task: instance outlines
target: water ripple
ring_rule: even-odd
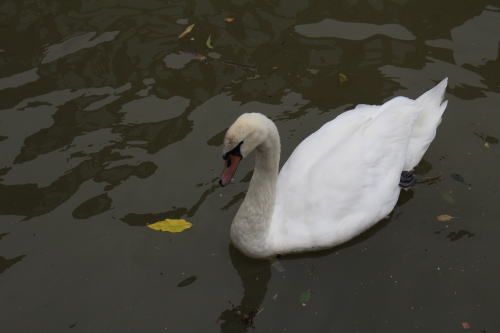
[[[299,25],[295,26],[295,31],[303,36],[313,38],[338,38],[352,40],[362,40],[380,34],[391,38],[403,40],[414,40],[416,37],[406,28],[398,24],[387,24],[379,25],[366,23],[352,22],[346,22],[330,19],[325,19],[317,23]]]
[[[49,46],[45,51],[45,56],[40,63],[46,64],[63,57],[81,50],[86,48],[90,48],[102,43],[111,41],[116,38],[120,31],[111,31],[109,32],[105,32],[96,37],[97,33],[95,32],[89,32],[85,34],[78,36],[70,38],[60,43]]]

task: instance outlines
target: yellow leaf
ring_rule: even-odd
[[[178,39],[180,39],[187,35],[188,34],[192,31],[195,25],[196,24],[192,24],[187,27],[186,28],[178,37]]]
[[[150,228],[154,230],[170,232],[181,232],[184,230],[192,227],[192,223],[189,222],[183,219],[164,219],[166,220],[156,222],[151,224],[146,225]]]
[[[215,48],[213,47],[211,35],[209,35],[207,40],[206,42],[206,46],[211,49]]]
[[[451,216],[447,214],[443,214],[438,216],[437,215],[437,220],[441,222],[447,222],[455,218],[456,217]]]
[[[347,75],[343,74],[344,73],[339,73],[338,76],[339,82],[344,83],[348,81]]]
[[[236,19],[232,17],[228,17],[224,19],[225,22],[230,23],[234,21]]]

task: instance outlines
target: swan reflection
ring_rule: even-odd
[[[266,260],[261,260],[251,259],[245,256],[230,244],[229,251],[232,265],[238,273],[241,279],[243,287],[243,296],[239,305],[230,304],[229,308],[223,311],[219,317],[218,321],[220,325],[221,332],[245,332],[250,328],[254,328],[254,319],[262,310],[262,303],[265,297],[267,290],[267,286],[271,276],[271,263]]]

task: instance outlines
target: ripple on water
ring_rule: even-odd
[[[111,41],[116,38],[120,31],[111,31],[109,32],[105,32],[97,36],[97,32],[89,32],[85,34],[78,36],[70,38],[60,43],[49,46],[45,51],[45,56],[40,63],[46,64],[86,48],[91,48],[97,45],[102,43]]]
[[[353,22],[345,22],[332,19],[325,19],[317,23],[305,24],[295,26],[295,31],[303,36],[313,38],[339,38],[351,40],[363,40],[378,34],[386,36],[391,38],[405,40],[414,40],[416,37],[406,28],[398,24],[387,24],[379,25],[367,23]]]

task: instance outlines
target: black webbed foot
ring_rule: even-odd
[[[416,183],[416,177],[413,170],[409,171],[402,171],[400,178],[400,181],[399,186],[404,189],[406,189],[412,186]]]

